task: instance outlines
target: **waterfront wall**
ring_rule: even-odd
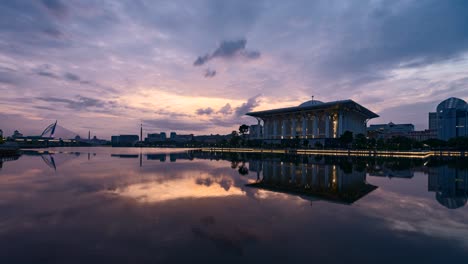
[[[209,152],[240,152],[263,153],[286,154],[313,155],[342,156],[354,156],[387,157],[395,157],[418,158],[427,158],[432,156],[451,157],[468,157],[467,153],[464,151],[393,151],[371,150],[347,150],[305,149],[272,149],[250,148],[201,148],[202,151]]]

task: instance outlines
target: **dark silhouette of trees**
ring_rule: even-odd
[[[231,136],[230,142],[229,142],[232,147],[236,147],[240,145],[241,138],[238,134],[237,131],[232,131]]]
[[[352,132],[347,130],[340,136],[339,140],[342,147],[344,147],[348,148],[351,143],[352,143],[353,139],[353,134]]]
[[[457,138],[452,138],[448,140],[448,146],[454,149],[467,150],[468,148],[468,137],[455,137]]]
[[[353,147],[357,149],[367,149],[367,139],[365,135],[361,133],[355,136],[353,144]]]
[[[242,163],[238,168],[238,173],[241,175],[248,175],[249,171],[245,163],[246,162],[242,162]]]

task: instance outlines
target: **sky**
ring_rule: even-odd
[[[296,106],[314,96],[315,100],[328,101],[351,99],[380,115],[369,123],[413,123],[419,131],[428,127],[428,111],[434,111],[438,103],[450,96],[468,100],[468,1],[419,0],[415,1],[383,0],[340,1],[328,0],[255,1],[247,0],[179,0],[161,1],[128,0],[118,1],[0,0],[0,127],[8,136],[15,128],[26,134],[38,134],[49,124],[57,120],[60,125],[84,137],[89,133],[105,139],[115,134],[139,133],[140,123],[146,133],[175,131],[180,134],[228,134],[244,123],[255,124],[256,120],[243,114],[250,111]]]

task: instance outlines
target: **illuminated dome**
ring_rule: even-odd
[[[467,105],[467,103],[463,100],[458,98],[452,97],[441,102],[437,107],[437,112],[440,112],[444,110],[445,109],[466,109]]]
[[[310,101],[303,102],[303,103],[298,106],[301,107],[306,107],[313,106],[321,104],[323,104],[323,102],[316,100],[308,100]]]

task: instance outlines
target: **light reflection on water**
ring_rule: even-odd
[[[311,156],[263,156],[232,153],[227,154],[190,152],[171,149],[97,148],[62,148],[41,152],[27,152],[17,159],[3,161],[0,170],[0,263],[98,263],[105,262],[128,263],[183,262],[192,261],[217,262],[294,262],[315,260],[319,262],[418,262],[435,263],[466,260],[468,254],[468,212],[466,204],[468,189],[468,174],[465,162],[347,158],[343,159]]]

